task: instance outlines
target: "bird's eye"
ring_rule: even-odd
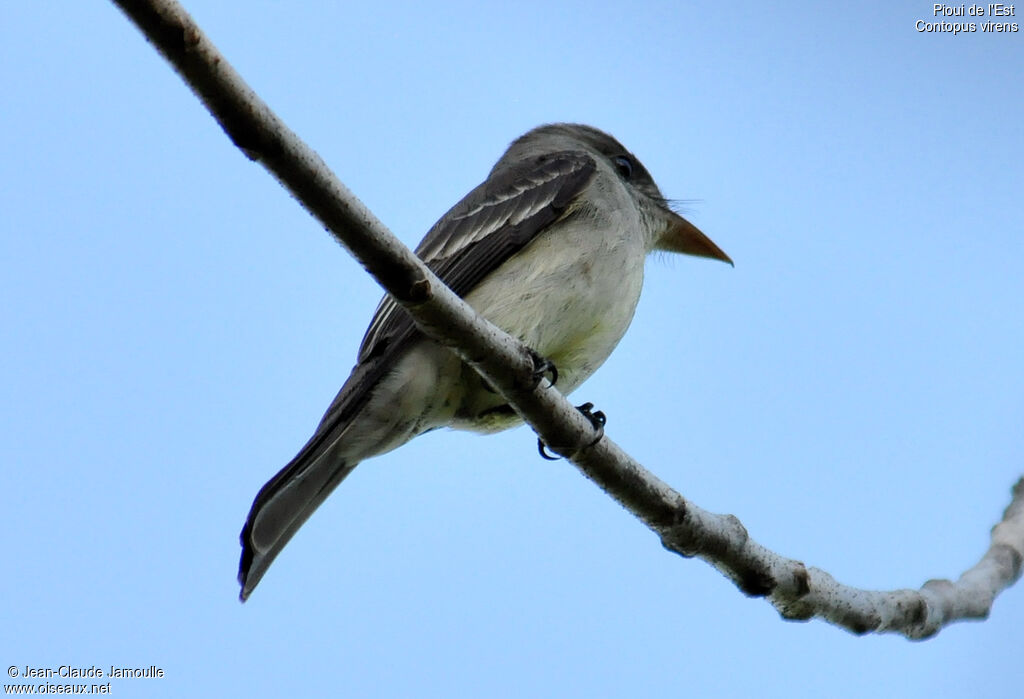
[[[630,179],[633,173],[634,166],[632,160],[626,156],[616,156],[613,160],[616,169],[620,176],[627,180]]]

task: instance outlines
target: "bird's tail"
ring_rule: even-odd
[[[276,557],[296,532],[348,474],[354,469],[358,462],[331,458],[331,449],[316,449],[312,439],[298,455],[261,489],[255,499],[240,536],[242,547],[238,578],[241,585],[240,600],[245,601]]]
[[[254,501],[241,534],[242,551],[238,576],[241,587],[240,598],[245,601],[276,557],[303,524],[360,461],[398,446],[430,426],[423,421],[423,415],[413,412],[406,413],[397,406],[403,399],[415,405],[432,406],[431,392],[435,390],[432,382],[420,381],[419,394],[411,388],[406,375],[433,377],[434,371],[422,371],[420,365],[411,365],[404,370],[391,370],[402,347],[398,346],[358,364],[331,404],[312,437],[292,460],[262,487]],[[428,348],[429,352],[446,352],[441,348]],[[454,356],[444,353],[445,358],[455,362]],[[377,385],[385,378],[384,390]]]

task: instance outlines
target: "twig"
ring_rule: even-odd
[[[954,620],[985,618],[996,595],[1019,578],[1024,558],[1024,478],[1015,485],[1010,506],[992,533],[992,544],[980,562],[956,581],[928,581],[920,590],[866,591],[842,585],[825,572],[773,553],[751,539],[737,517],[707,512],[689,502],[630,457],[606,435],[595,444],[594,426],[548,383],[534,384],[529,349],[479,316],[441,282],[333,175],[316,153],[287,128],[239,76],[179,4],[170,0],[113,0],[174,67],[246,156],[261,163],[340,241],[408,312],[426,335],[450,348],[482,375],[534,429],[545,443],[570,460],[586,475],[660,536],[665,547],[686,557],[702,557],[749,595],[767,597],[786,619],[801,620],[819,617],[856,633],[895,632],[914,639],[929,637]]]

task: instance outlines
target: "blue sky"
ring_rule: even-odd
[[[544,463],[527,428],[489,437],[439,431],[359,467],[285,550],[246,606],[236,600],[237,535],[255,492],[305,441],[346,375],[381,291],[360,268],[264,171],[239,153],[168,66],[111,4],[12,5],[0,27],[0,180],[4,399],[0,405],[4,481],[0,659],[17,666],[160,666],[165,679],[112,681],[117,696],[248,695],[629,697],[669,692],[700,696],[1020,696],[1024,589],[1009,589],[986,622],[957,624],[924,644],[893,637],[858,638],[820,622],[787,624],[763,601],[747,599],[703,562],[679,559],[565,462]],[[574,397],[596,403],[609,416],[608,434],[657,474],[703,507],[738,515],[758,541],[858,586],[889,589],[959,574],[978,559],[1024,465],[1024,222],[1023,34],[951,36],[914,31],[933,9],[928,2],[860,4],[519,3],[498,8],[482,4],[193,2],[186,5],[236,68],[398,236],[412,246],[444,211],[480,181],[511,139],[541,122],[581,121],[606,129],[640,157],[660,185],[737,263],[669,257],[652,258],[635,323],[611,359]]]

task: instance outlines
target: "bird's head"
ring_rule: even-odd
[[[651,218],[655,234],[653,245],[655,249],[716,259],[733,264],[729,256],[695,226],[672,209],[644,165],[614,137],[593,127],[580,124],[557,123],[541,126],[529,131],[511,144],[505,156],[495,167],[501,167],[503,160],[564,150],[585,150],[597,159],[603,160],[633,194],[640,209]]]

